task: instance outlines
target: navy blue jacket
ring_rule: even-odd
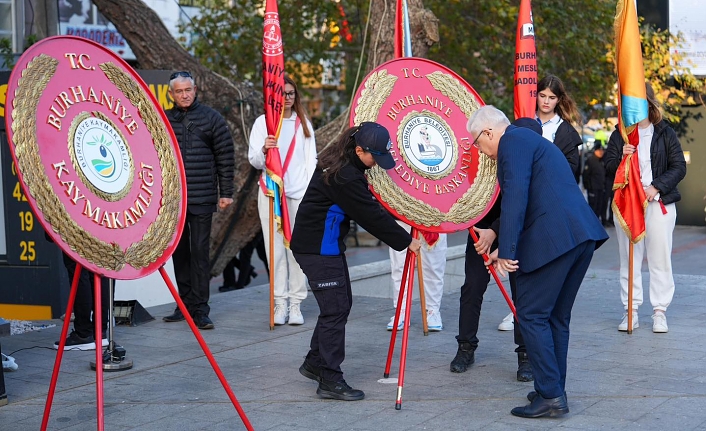
[[[609,237],[577,186],[572,170],[566,162],[564,154],[552,143],[528,129],[509,125],[499,142],[497,162],[497,173],[502,195],[498,258],[518,259],[521,272],[534,271],[588,240],[596,241],[597,248]]]
[[[408,247],[412,239],[410,234],[403,229],[372,195],[368,188],[368,183],[364,174],[365,166],[354,161],[341,168],[337,175],[331,177],[328,185],[323,182],[321,167],[316,169],[298,210],[290,244],[292,252],[306,254],[333,255],[343,254],[346,248],[344,240],[350,229],[350,219],[354,220],[367,231],[394,249],[400,251]]]

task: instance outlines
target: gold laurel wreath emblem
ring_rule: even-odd
[[[142,119],[153,139],[162,171],[162,195],[158,215],[141,239],[124,251],[116,244],[100,240],[77,224],[71,217],[51,186],[41,161],[36,134],[37,107],[44,90],[56,71],[59,61],[45,54],[41,54],[28,63],[19,80],[15,93],[12,130],[18,169],[23,173],[23,179],[43,216],[54,232],[58,233],[64,242],[83,258],[102,268],[118,271],[128,264],[137,269],[145,268],[162,256],[173,236],[177,223],[181,199],[180,184],[176,161],[166,128],[152,106],[148,97],[131,76],[110,62],[99,65],[108,78],[130,101],[137,108]]]
[[[479,216],[487,207],[495,192],[497,163],[479,152],[478,170],[471,186],[451,207],[448,212],[444,212],[425,202],[406,193],[406,191],[396,184],[385,170],[377,166],[367,171],[367,176],[374,189],[389,206],[416,224],[423,226],[438,226],[444,223],[462,224]],[[383,69],[372,74],[366,82],[358,100],[354,119],[355,125],[365,121],[376,121],[382,106],[393,90],[397,77]],[[425,75],[432,87],[454,102],[467,117],[480,108],[480,104],[461,82],[450,74],[438,71]]]

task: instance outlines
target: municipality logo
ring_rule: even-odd
[[[435,114],[425,110],[421,113],[416,112],[407,116],[401,125],[402,155],[409,166],[419,174],[427,178],[434,179],[443,177],[454,167],[457,156],[457,151],[453,136],[444,120]]]
[[[97,194],[110,201],[114,200],[110,196],[120,198],[132,183],[133,162],[125,138],[108,118],[102,115],[94,116],[84,112],[79,118],[72,137],[72,159],[75,167],[86,184]]]
[[[91,149],[90,160],[90,164],[93,168],[96,174],[107,180],[110,180],[116,172],[115,165],[115,155],[108,149],[114,145],[109,136],[106,140],[106,135],[100,131],[98,135],[93,135],[92,140],[86,143],[87,147],[84,149]],[[97,148],[98,154],[94,153]]]

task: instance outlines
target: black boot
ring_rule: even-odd
[[[450,371],[454,373],[461,373],[466,372],[469,366],[474,363],[474,350],[470,343],[466,342],[460,342],[458,348],[457,353],[455,357],[452,361],[450,365]]]
[[[527,353],[523,352],[518,352],[518,361],[517,380],[523,382],[529,382],[534,380],[533,370],[528,358]]]

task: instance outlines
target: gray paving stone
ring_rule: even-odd
[[[323,400],[316,395],[316,383],[302,377],[297,371],[306,352],[319,310],[311,294],[302,304],[305,325],[268,328],[268,285],[259,285],[228,293],[217,293],[218,279],[212,282],[211,308],[216,330],[201,332],[247,416],[257,430],[498,430],[623,430],[706,429],[706,312],[702,306],[706,292],[706,229],[679,226],[675,231],[674,273],[677,290],[668,314],[670,333],[652,334],[648,291],[640,312],[641,327],[631,335],[616,331],[623,312],[619,298],[617,244],[610,239],[596,254],[574,306],[567,387],[571,413],[562,418],[533,420],[512,417],[510,409],[527,403],[525,396],[534,385],[515,381],[516,363],[512,333],[497,331],[497,325],[509,310],[494,283],[487,288],[481,317],[476,362],[465,374],[449,373],[449,364],[456,351],[459,291],[464,263],[458,258],[449,262],[442,308],[444,331],[423,336],[419,302],[413,302],[401,411],[394,410],[397,384],[381,384],[391,335],[384,329],[394,310],[390,298],[356,296],[347,328],[346,359],[342,366],[348,383],[365,391],[366,399],[355,403]],[[231,430],[246,429],[187,324],[161,322],[161,317],[172,312],[173,303],[149,309],[156,320],[137,327],[116,327],[116,340],[125,347],[135,366],[126,372],[104,374],[105,430]],[[0,430],[39,429],[56,352],[48,349],[29,349],[13,354],[21,368],[5,375],[10,404],[0,408]],[[95,352],[65,352],[49,425],[49,430],[92,430],[96,428],[95,373],[87,367]],[[2,339],[4,353],[36,346],[48,347],[59,338],[62,326],[57,327]],[[364,262],[367,255],[386,260],[385,248],[353,249],[351,261]],[[398,378],[402,334],[398,334],[389,375]],[[388,292],[390,286],[383,273],[369,289]],[[363,274],[369,270],[361,266],[357,271]],[[384,268],[384,260],[375,267]]]

